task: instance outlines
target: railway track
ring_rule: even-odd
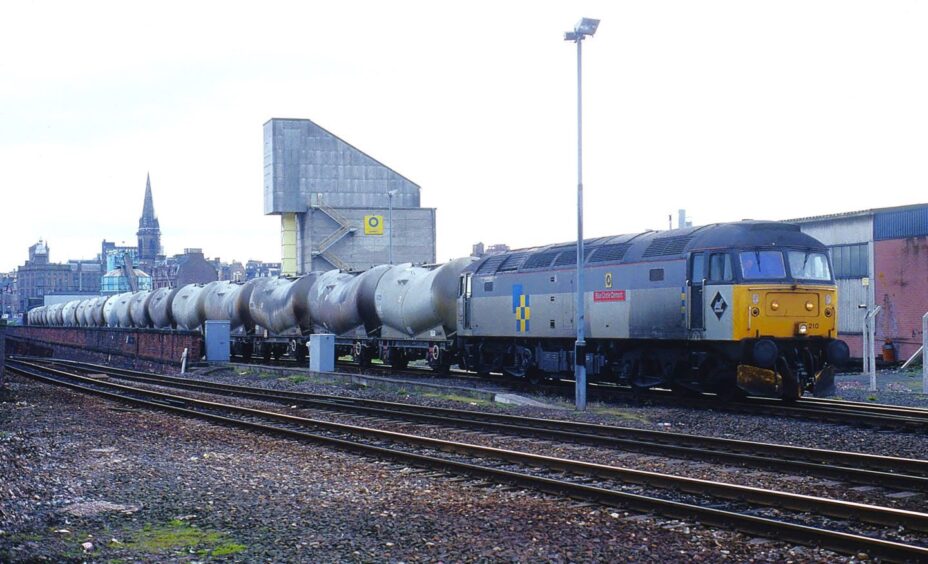
[[[423,406],[411,404],[290,391],[274,390],[173,377],[72,361],[55,361],[58,365],[71,367],[86,373],[102,374],[148,384],[193,390],[201,392],[234,396],[338,412],[349,412],[364,416],[462,427],[512,435],[570,442],[645,454],[706,461],[811,475],[854,483],[928,493],[928,461],[710,437],[688,434],[589,424],[585,423]]]
[[[47,366],[12,361],[11,372],[111,398],[268,433],[328,444],[372,456],[424,467],[537,489],[545,492],[679,518],[694,519],[709,525],[731,527],[753,534],[850,553],[867,552],[870,556],[902,561],[928,559],[928,548],[891,539],[899,530],[928,532],[928,514],[694,479],[538,455],[293,416],[211,402],[119,384]],[[669,490],[684,500],[666,498]],[[632,485],[646,494],[628,490]],[[844,520],[836,527],[833,519]],[[780,514],[792,511],[787,518]]]
[[[813,420],[839,424],[916,432],[928,432],[928,409],[820,398],[806,397],[793,401],[754,397],[726,401],[712,394],[681,397],[672,391],[660,389],[638,390],[625,386],[605,384],[590,384],[588,394],[589,400],[609,402],[622,401],[649,402],[729,412]],[[573,382],[568,380],[535,386],[510,378],[501,377],[488,379],[465,372],[452,371],[451,378],[499,384],[523,392],[540,390],[562,394],[566,397],[573,397]],[[427,368],[417,369],[412,367],[397,371],[388,366],[373,366],[362,369],[366,372],[381,372],[387,374],[442,379],[440,375]],[[343,369],[357,368],[351,363],[342,362],[339,366]]]

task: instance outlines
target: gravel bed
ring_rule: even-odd
[[[868,375],[856,374],[844,374],[836,376],[837,397],[849,401],[870,402],[912,407],[928,408],[928,395],[922,393],[922,375],[919,367],[918,371],[905,371],[883,370],[877,372],[877,391],[873,392],[869,391],[870,380]]]
[[[485,433],[465,428],[438,427],[433,424],[410,422],[309,408],[294,409],[288,406],[248,399],[242,399],[208,394],[129,382],[135,386],[168,393],[176,393],[208,401],[215,401],[318,420],[379,429],[438,439],[564,458],[620,467],[781,491],[924,512],[925,494],[845,483],[813,476],[791,475],[759,469],[648,455],[614,449],[573,444],[534,438],[529,439]],[[658,497],[669,497],[659,490]]]
[[[247,369],[207,370],[203,373],[190,373],[188,377],[247,386],[403,402],[434,406],[480,410],[509,414],[686,433],[726,438],[921,459],[928,457],[928,437],[913,433],[881,430],[785,417],[781,418],[765,415],[756,415],[645,403],[633,401],[606,404],[591,402],[586,413],[575,412],[571,403],[560,397],[533,395],[528,397],[547,404],[552,409],[498,404],[468,398],[455,392],[418,394],[405,390],[403,386],[370,388],[356,385],[337,386],[317,383],[308,372],[268,372],[256,367]]]
[[[155,412],[138,410],[15,377],[9,383],[11,396],[0,404],[0,476],[0,561],[105,561],[188,562],[209,560],[248,561],[643,561],[831,562],[855,560],[830,553],[623,511],[580,504],[523,491],[448,478],[311,445],[262,436]]]

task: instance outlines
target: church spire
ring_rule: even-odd
[[[142,215],[139,221],[138,242],[138,248],[139,258],[143,260],[151,260],[156,258],[161,253],[160,236],[160,225],[154,211],[153,200],[149,173],[146,180],[146,188]]]
[[[139,225],[140,229],[144,227],[150,227],[153,223],[156,228],[157,226],[157,219],[155,215],[154,210],[150,178],[150,173],[147,173],[146,186],[142,216]]]

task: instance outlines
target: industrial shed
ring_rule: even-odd
[[[274,118],[264,124],[264,214],[280,215],[282,232],[282,273],[286,275],[301,274],[316,270],[363,270],[375,265],[390,262],[391,246],[393,263],[434,263],[436,258],[435,209],[420,207],[420,186],[308,119],[286,119]]]
[[[863,353],[863,333],[865,313],[876,306],[883,306],[876,318],[876,346],[881,347],[889,338],[897,358],[904,359],[915,353],[922,342],[922,317],[928,310],[928,203],[907,206],[884,208],[789,220],[800,225],[803,231],[825,243],[830,249],[839,291],[839,331],[850,346],[852,356],[861,357]]]

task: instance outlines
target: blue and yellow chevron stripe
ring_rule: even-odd
[[[512,308],[515,315],[516,327],[516,332],[528,332],[530,328],[531,309],[530,304],[530,296],[523,293],[523,285],[514,283],[512,291],[513,304]]]

